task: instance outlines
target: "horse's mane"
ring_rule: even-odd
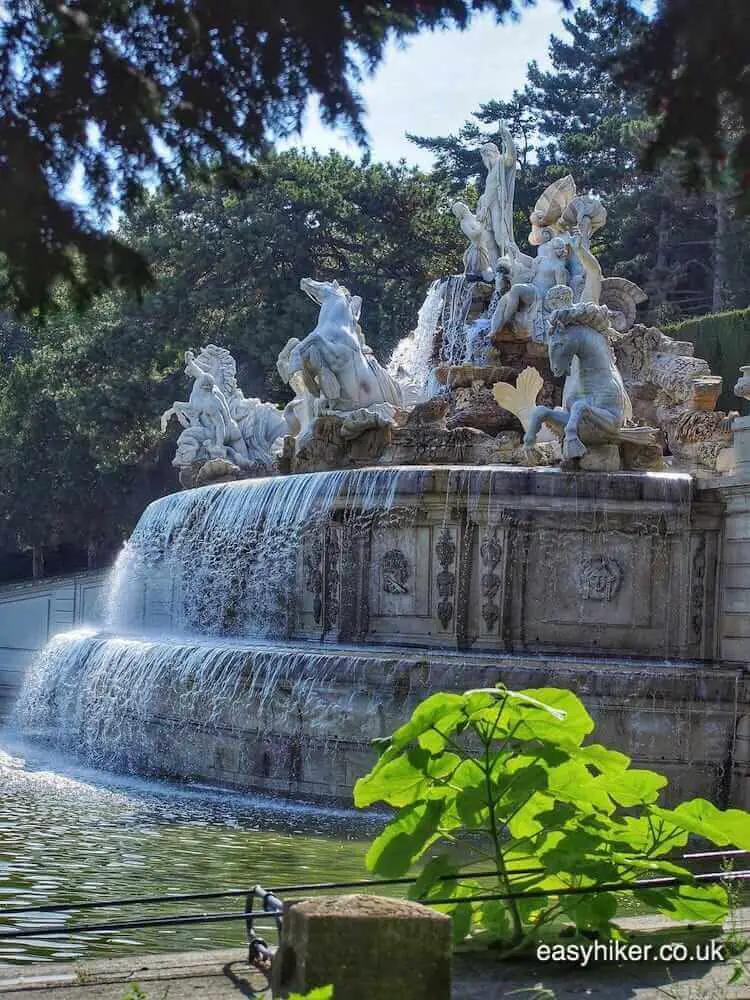
[[[549,319],[551,329],[557,326],[567,327],[574,325],[581,325],[589,327],[608,338],[612,330],[610,320],[610,312],[608,308],[593,302],[580,302],[557,309],[552,312]]]

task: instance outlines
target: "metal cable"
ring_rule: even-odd
[[[248,888],[193,893],[171,894],[76,902],[60,902],[8,908],[0,911],[0,918],[11,917],[17,914],[39,912],[60,912],[134,905],[144,905],[248,896]],[[275,894],[283,894],[327,890],[415,884],[417,877],[402,877],[390,879],[376,879],[336,882],[312,883],[273,887],[270,891]],[[728,850],[726,851],[689,853],[672,857],[667,860],[706,860],[716,858],[747,856],[750,852],[745,850]],[[453,881],[471,878],[476,879],[497,877],[497,870],[473,873],[445,874],[440,876],[440,881]],[[533,868],[517,869],[509,873],[513,875],[539,874],[545,870],[538,866]]]

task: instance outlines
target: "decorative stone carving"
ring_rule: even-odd
[[[703,634],[704,602],[706,567],[706,535],[700,534],[693,556],[692,575],[691,602],[690,606],[692,631],[695,639],[699,642]]]
[[[236,382],[236,361],[226,349],[209,344],[196,356],[192,350],[185,353],[185,371],[194,381],[188,402],[176,402],[161,416],[161,429],[165,433],[170,417],[176,416],[183,429],[179,437],[173,465],[181,470],[181,480],[186,485],[197,485],[223,478],[232,478],[251,470],[266,472],[274,469],[287,426],[281,411],[272,404],[244,396]]]
[[[579,593],[584,600],[609,602],[614,599],[620,588],[623,577],[623,571],[618,561],[608,556],[600,555],[584,558],[581,562],[576,573],[576,584]]]
[[[382,587],[384,593],[401,595],[409,593],[407,583],[411,572],[406,555],[399,549],[387,550],[382,557],[380,562]]]
[[[480,546],[480,554],[483,566],[480,584],[483,601],[482,608],[482,614],[487,630],[492,632],[500,617],[500,612],[495,601],[502,582],[500,577],[495,571],[502,557],[503,549],[496,533],[486,536]]]
[[[326,633],[336,628],[339,620],[340,602],[340,590],[341,576],[340,569],[341,549],[340,530],[332,526],[326,532],[325,590],[325,627]]]
[[[323,569],[322,565],[323,547],[319,533],[310,537],[307,545],[304,550],[303,565],[305,589],[313,595],[313,616],[316,624],[321,624],[322,620],[323,600]]]
[[[629,399],[610,347],[608,309],[591,302],[571,304],[572,293],[568,292],[568,305],[559,308],[551,315],[548,347],[551,369],[556,376],[566,375],[562,407],[537,407],[533,412],[524,439],[524,445],[532,446],[543,423],[564,433],[563,459],[580,458],[587,453],[584,439],[591,444],[604,444],[626,440],[652,445],[656,442],[658,433],[654,428],[626,428],[625,424],[631,412]]]
[[[440,568],[436,577],[437,590],[439,599],[437,607],[438,617],[443,628],[447,630],[454,616],[454,606],[453,599],[455,591],[456,576],[453,568],[456,555],[456,545],[449,530],[445,527],[441,533],[435,549]]]

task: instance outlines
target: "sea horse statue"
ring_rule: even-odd
[[[396,381],[378,362],[365,340],[359,322],[362,300],[337,281],[317,281],[309,277],[301,279],[300,288],[321,307],[316,327],[302,341],[294,338],[287,343],[280,357],[279,370],[283,378],[298,392],[300,412],[303,402],[317,400],[306,419],[297,419],[304,434],[313,415],[321,415],[326,412],[346,415],[341,433],[346,437],[355,437],[367,429],[390,423],[397,409],[415,401],[410,398],[409,388]]]
[[[643,444],[656,444],[658,433],[651,428],[625,426],[632,415],[632,407],[610,345],[610,314],[608,308],[593,302],[572,303],[572,290],[566,288],[567,303],[551,312],[548,345],[550,366],[555,376],[566,376],[561,407],[537,406],[531,416],[524,440],[527,447],[534,444],[543,423],[563,434],[563,458],[568,459],[580,458],[587,452],[586,444],[626,441]]]

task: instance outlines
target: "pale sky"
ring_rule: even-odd
[[[372,159],[376,161],[396,161],[402,158],[413,164],[428,168],[433,164],[431,155],[412,144],[405,137],[406,132],[422,135],[446,135],[457,131],[480,105],[492,99],[506,99],[525,82],[527,64],[534,59],[544,68],[549,67],[548,44],[551,33],[564,34],[561,4],[556,0],[539,0],[538,6],[525,10],[518,22],[507,21],[499,26],[489,14],[474,17],[467,31],[449,30],[423,33],[408,41],[403,48],[391,43],[376,73],[364,82],[361,89],[367,111],[365,123],[369,133]],[[310,112],[301,138],[283,145],[304,146],[326,152],[332,147],[359,160],[361,150],[342,135],[323,127],[314,108]]]
[[[466,31],[452,29],[421,33],[401,45],[391,42],[375,74],[366,78],[360,87],[366,110],[364,123],[368,131],[372,161],[397,161],[404,158],[408,163],[430,169],[433,157],[406,140],[406,132],[427,136],[454,134],[481,104],[493,99],[506,99],[525,82],[527,64],[535,59],[543,69],[549,66],[548,45],[551,33],[565,34],[562,24],[563,8],[558,0],[538,0],[537,6],[524,10],[519,21],[497,24],[490,14],[475,15]],[[277,145],[281,148],[304,146],[325,153],[332,147],[359,160],[363,151],[340,131],[332,131],[322,125],[314,107],[310,108],[301,137]],[[79,163],[74,169],[68,187],[68,197],[82,206],[89,201],[82,187],[82,170]]]

